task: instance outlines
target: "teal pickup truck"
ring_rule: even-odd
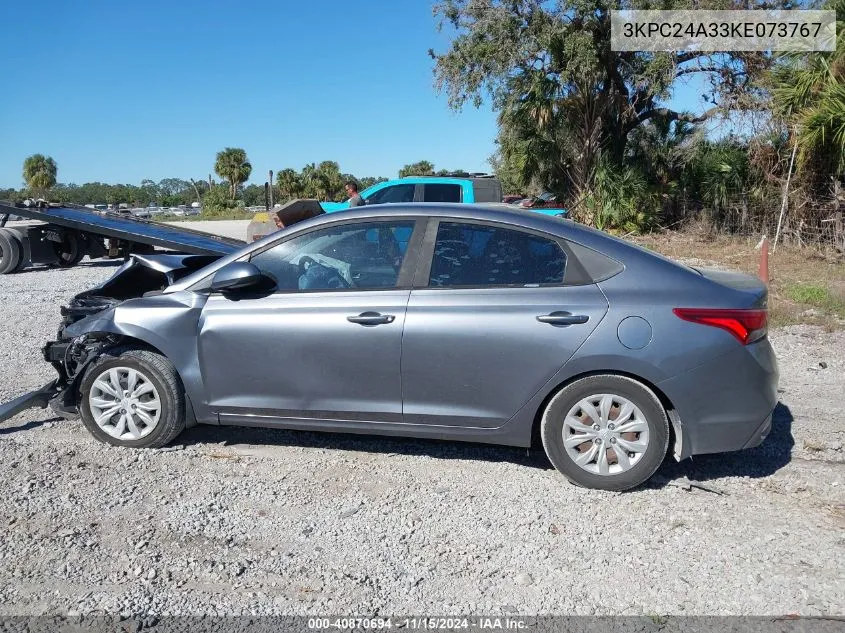
[[[413,176],[377,183],[359,193],[367,205],[377,204],[418,202],[479,203],[501,202],[503,197],[501,184],[496,178],[489,176],[472,175],[463,177],[453,176]],[[348,208],[348,202],[320,202],[322,208],[328,213]]]
[[[359,192],[366,205],[419,202],[442,203],[481,203],[505,205],[500,181],[492,176],[479,174],[444,176],[411,176],[377,183]],[[277,229],[272,220],[270,213],[258,212],[247,229],[247,241],[253,241]],[[319,212],[316,208],[316,201],[295,201],[286,204],[284,212],[292,217],[291,223],[310,217]],[[347,202],[319,202],[319,206],[326,214],[350,208]],[[567,210],[560,208],[543,207],[530,209],[533,212],[550,215],[565,215]]]

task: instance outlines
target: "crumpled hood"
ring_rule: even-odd
[[[100,297],[121,300],[142,296],[146,293],[163,290],[180,279],[218,260],[220,256],[213,255],[167,254],[148,255],[134,254],[108,279],[100,285],[81,293],[74,298],[75,300],[87,297]]]
[[[113,319],[114,309],[129,300],[154,295],[160,295],[166,288],[182,278],[216,261],[220,256],[173,254],[149,255],[135,254],[108,279],[100,285],[78,294],[65,306],[60,309],[62,320],[60,327],[60,337],[77,335],[84,329],[89,329],[93,320],[109,321]]]

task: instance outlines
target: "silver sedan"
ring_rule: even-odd
[[[171,255],[134,257],[106,283],[75,298],[67,308],[58,340],[48,343],[44,354],[60,373],[52,406],[68,416],[78,412],[94,438],[116,445],[142,448],[165,445],[194,423],[362,433],[493,443],[526,447],[541,443],[553,465],[573,483],[618,491],[647,481],[668,454],[678,458],[755,446],[767,436],[776,399],[777,365],[767,338],[766,287],[746,275],[685,267],[608,235],[559,218],[495,206],[406,204],[371,207],[318,216],[283,230],[221,258]]]

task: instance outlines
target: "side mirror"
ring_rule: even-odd
[[[214,275],[210,288],[213,291],[224,291],[240,290],[259,285],[264,279],[263,275],[259,269],[254,265],[248,262],[232,262],[218,270]]]

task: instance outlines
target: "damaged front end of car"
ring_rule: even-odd
[[[77,295],[67,305],[60,308],[61,320],[56,339],[45,344],[42,349],[43,358],[52,365],[58,374],[57,378],[38,389],[0,406],[0,422],[8,419],[29,408],[50,408],[61,417],[70,418],[78,416],[79,385],[91,363],[105,352],[126,344],[128,338],[115,323],[115,311],[128,300],[159,295],[169,286],[186,276],[216,261],[219,256],[166,254],[162,255],[134,255],[101,285]]]

